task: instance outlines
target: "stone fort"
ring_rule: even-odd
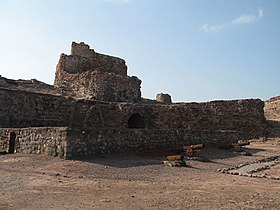
[[[141,98],[141,80],[134,76],[128,76],[125,60],[115,57],[101,54],[96,52],[83,42],[79,43],[72,42],[70,55],[61,54],[56,69],[54,85],[49,85],[34,79],[30,80],[14,80],[0,77],[0,150],[10,153],[16,152],[34,154],[44,154],[66,158],[75,158],[115,152],[131,152],[143,150],[169,150],[179,148],[185,145],[203,143],[207,146],[217,146],[253,138],[265,137],[266,127],[266,120],[264,114],[264,102],[259,99],[254,99],[223,101],[214,101],[202,103],[172,103],[171,98],[168,94],[158,94],[155,100]]]

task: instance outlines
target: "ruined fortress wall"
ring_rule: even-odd
[[[265,114],[266,119],[269,120],[280,121],[280,96],[276,97],[270,99],[266,101],[265,102],[264,112]]]
[[[141,100],[141,94],[140,87],[141,81],[136,77],[127,76],[127,67],[124,60],[116,57],[101,54],[97,53],[87,45],[83,43],[79,43],[72,42],[71,55],[62,54],[57,65],[56,70],[54,85],[58,88],[69,92],[69,95],[73,95],[77,98],[87,98],[105,101],[112,101],[121,102],[119,101],[137,102]]]
[[[152,129],[179,129],[198,130],[202,131],[207,130],[213,131],[218,130],[229,130],[242,132],[245,138],[264,136],[266,125],[263,110],[263,102],[260,100],[255,100],[251,99],[249,100],[217,101],[202,103],[187,103],[168,105],[160,105],[135,103],[102,103],[88,104],[87,108],[82,111],[84,115],[83,119],[79,119],[80,124],[76,126],[79,127],[128,128],[130,119],[135,115],[140,115],[142,118],[137,119],[140,121],[139,128]]]
[[[108,129],[72,129],[68,131],[67,149],[67,153],[66,157],[71,159],[71,158],[87,156],[106,153],[129,152],[138,152],[144,150],[158,150],[171,151],[175,149],[180,149],[184,146],[192,144],[203,143],[207,146],[214,146],[228,144],[236,141],[240,139],[239,132],[203,131],[192,131],[181,129],[176,130],[174,129],[162,129],[164,130],[152,129],[148,130],[144,129],[135,130],[127,129]]]
[[[55,126],[67,126],[71,124],[72,115],[75,107],[74,105],[76,101],[74,99],[44,94],[21,91],[9,90],[0,88],[0,127],[32,127]]]
[[[140,87],[141,81],[136,77],[132,77],[116,75],[104,72],[94,71],[83,72],[78,74],[70,74],[67,72],[63,71],[59,73],[62,79],[54,83],[61,88],[70,92],[73,92],[76,98],[85,98],[106,101],[113,101],[118,102],[125,101],[136,102],[141,100],[141,94]]]
[[[163,109],[155,109],[153,117],[153,125],[157,128],[184,128],[198,130],[233,130],[242,132],[244,136],[253,137],[263,136],[266,124],[263,111],[264,103],[260,100],[235,100],[233,101],[216,101],[205,103],[196,103],[184,104],[176,106],[167,106]]]
[[[64,65],[64,70],[66,71],[73,72],[74,69],[76,73],[89,70],[92,71],[97,69],[104,72],[113,73],[119,75],[126,76],[127,74],[127,67],[124,60],[120,58],[103,54],[97,53],[86,44],[82,42],[78,43],[72,42],[71,48],[71,52],[70,56],[64,56],[60,61],[58,65]],[[75,69],[73,65],[71,64],[72,60],[73,60],[76,67]],[[63,59],[65,58],[66,60]]]
[[[88,71],[95,71],[97,70],[102,72],[113,73],[117,75],[127,76],[127,67],[124,60],[119,58],[101,54],[93,52],[94,53],[88,56],[87,53],[83,54],[78,54],[78,53],[70,55],[62,54],[61,55],[59,61],[57,65],[57,69],[62,69],[67,72],[70,73],[80,73]]]
[[[8,151],[11,143],[11,136],[14,135],[15,146],[14,149],[17,153],[36,154],[43,154],[53,156],[66,157],[66,146],[67,128],[45,127],[43,128],[0,128],[0,151]]]

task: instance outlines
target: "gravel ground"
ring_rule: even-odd
[[[187,161],[188,167],[169,167],[161,164],[167,154],[161,153],[117,154],[80,160],[65,160],[39,155],[31,155],[17,154],[0,156],[0,209],[133,209],[279,209],[280,181],[263,178],[254,178],[239,176],[234,176],[217,172],[218,168],[235,167],[244,163],[248,163],[263,159],[280,153],[280,146],[274,143],[280,139],[272,139],[264,142],[253,141],[250,146],[246,146],[246,151],[252,153],[252,156],[245,156],[229,151],[211,148],[201,149],[201,155],[209,158],[211,162]],[[275,167],[268,173],[279,174],[279,168]]]

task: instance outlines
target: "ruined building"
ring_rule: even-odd
[[[53,86],[36,80],[13,80],[0,77],[0,150],[11,153],[18,152],[37,154],[45,154],[67,158],[71,158],[105,153],[134,151],[154,149],[170,149],[180,147],[188,144],[203,143],[207,146],[215,146],[240,140],[264,136],[266,124],[263,108],[265,103],[258,99],[223,101],[215,101],[203,103],[172,103],[170,95],[166,94],[157,94],[157,100],[142,99],[140,90],[141,80],[134,76],[127,76],[127,67],[124,60],[119,58],[105,55],[96,52],[86,44],[73,42],[70,55],[61,54],[57,67]]]

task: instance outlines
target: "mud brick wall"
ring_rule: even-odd
[[[181,148],[184,146],[192,144],[203,143],[207,146],[216,146],[238,141],[240,137],[238,132],[212,131],[214,132],[206,131],[191,131],[182,129],[174,130],[158,130],[152,129],[148,130],[144,129],[135,130],[125,129],[93,129],[89,130],[77,129],[72,129],[68,131],[67,153],[66,158],[72,158],[106,153],[125,152],[138,152],[144,150],[160,150],[171,151],[177,148]]]
[[[54,126],[68,126],[71,122],[72,117],[75,106],[76,101],[74,99],[51,95],[14,90],[8,90],[0,88],[0,127],[31,127]]]
[[[83,43],[78,44],[74,42],[72,44],[71,55],[62,54],[56,68],[56,72],[54,84],[56,87],[69,92],[69,96],[74,94],[76,98],[88,98],[106,101],[125,101],[136,102],[141,100],[141,93],[140,88],[141,80],[134,76],[131,77],[127,76],[127,67],[124,60],[119,58],[97,53],[87,45]]]
[[[52,156],[57,156],[63,158],[66,156],[66,146],[67,128],[43,127],[45,128],[15,128],[11,129],[11,128],[7,129],[3,128],[0,129],[0,150],[4,151],[8,151],[10,144],[10,139],[11,133],[15,133],[15,150],[17,153],[38,154],[44,154]]]

